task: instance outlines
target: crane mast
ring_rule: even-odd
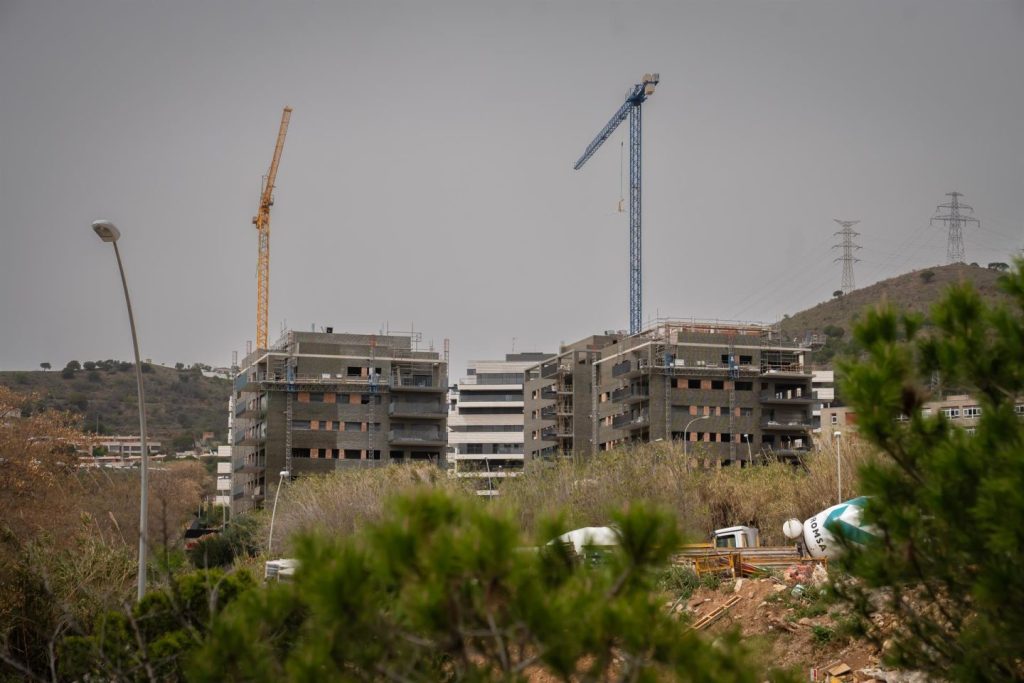
[[[257,324],[256,345],[257,349],[266,349],[268,345],[269,262],[270,207],[273,203],[273,191],[279,164],[292,111],[291,107],[286,106],[283,111],[278,135],[270,167],[264,180],[257,214],[251,219],[258,232],[257,297]]]
[[[585,150],[573,167],[578,171],[612,134],[626,118],[630,118],[629,199],[630,229],[629,262],[629,308],[630,334],[638,334],[642,325],[642,241],[641,218],[641,132],[641,105],[652,94],[660,80],[659,74],[644,74],[641,84],[635,84],[625,97],[625,101]]]

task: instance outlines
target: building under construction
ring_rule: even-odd
[[[527,370],[524,398],[526,421],[525,450],[528,457],[592,453],[633,442],[686,441],[691,449],[726,464],[752,462],[762,453],[793,459],[810,446],[812,382],[808,348],[784,342],[771,327],[757,324],[669,320],[660,322],[633,336],[613,333],[590,337],[562,348],[560,354]]]
[[[233,466],[232,509],[239,511],[261,506],[268,489],[277,486],[282,472],[298,475],[396,462],[429,461],[442,464],[446,442],[446,417],[447,359],[433,351],[415,351],[411,336],[336,334],[329,327],[322,333],[289,331],[268,350],[258,350],[246,356],[234,381]]]

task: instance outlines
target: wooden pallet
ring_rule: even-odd
[[[733,596],[724,603],[706,615],[702,617],[693,623],[690,628],[694,630],[703,630],[707,628],[722,616],[733,606],[741,600],[741,596]]]

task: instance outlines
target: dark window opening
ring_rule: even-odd
[[[697,379],[688,379],[687,382],[687,389],[701,389],[701,380]]]
[[[724,380],[711,380],[711,390],[724,390]]]

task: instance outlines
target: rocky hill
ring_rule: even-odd
[[[137,394],[134,364],[120,361],[97,361],[86,363],[84,368],[43,371],[14,371],[0,372],[0,385],[6,385],[20,393],[35,395],[34,408],[52,408],[72,411],[82,415],[83,428],[106,434],[138,434]],[[153,438],[166,442],[164,447],[177,443],[179,448],[187,448],[192,439],[201,437],[204,432],[214,432],[216,441],[226,442],[228,402],[231,383],[225,379],[204,376],[198,367],[191,369],[178,369],[155,365],[144,365],[144,379],[147,409],[147,428]]]
[[[974,265],[953,264],[914,271],[885,280],[822,303],[785,318],[780,322],[784,338],[810,341],[816,334],[819,342],[829,338],[848,338],[854,322],[861,316],[864,310],[885,300],[903,310],[926,314],[941,297],[950,284],[968,281],[987,299],[1009,299],[996,287],[1000,271]]]

